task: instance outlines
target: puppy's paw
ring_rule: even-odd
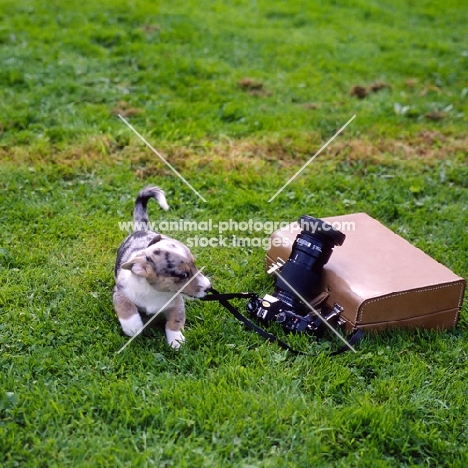
[[[138,331],[142,329],[144,325],[142,320],[140,316],[137,314],[125,319],[119,319],[121,326],[123,332],[128,336],[134,336]]]
[[[185,338],[183,334],[179,331],[174,331],[167,329],[166,330],[166,338],[168,343],[171,347],[175,349],[179,349],[182,343],[185,342]]]

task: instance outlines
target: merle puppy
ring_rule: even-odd
[[[133,336],[144,326],[140,314],[152,315],[164,313],[166,320],[165,330],[167,342],[174,348],[178,348],[185,340],[182,331],[185,321],[184,298],[202,298],[211,286],[209,280],[199,272],[194,263],[195,259],[189,249],[181,242],[150,230],[147,209],[149,199],[154,198],[165,211],[169,208],[163,191],[159,187],[149,186],[139,192],[135,202],[134,213],[134,232],[126,238],[119,248],[115,265],[115,285],[113,295],[114,306],[123,331],[127,336]]]

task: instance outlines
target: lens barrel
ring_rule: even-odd
[[[324,265],[328,262],[334,247],[342,245],[346,236],[326,221],[306,215],[299,217],[298,223],[302,230],[295,239],[289,259],[282,268],[281,272],[276,281],[273,295],[293,308],[301,307],[301,297],[309,303],[319,292],[320,281]]]

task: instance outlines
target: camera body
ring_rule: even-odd
[[[288,332],[306,332],[320,337],[324,330],[324,322],[331,323],[339,323],[339,317],[344,308],[335,303],[332,309],[328,310],[323,307],[315,314],[309,310],[302,311],[304,315],[298,314],[296,310],[292,308],[274,296],[267,294],[262,299],[257,296],[251,298],[247,306],[247,310],[251,316],[254,316],[264,322],[275,321],[281,325]]]
[[[328,261],[335,246],[342,245],[345,239],[345,235],[323,220],[303,214],[298,221],[301,231],[296,238],[289,257],[282,267],[280,272],[274,270],[277,277],[273,294],[267,294],[262,298],[255,296],[248,303],[247,310],[250,315],[266,322],[275,321],[283,326],[287,332],[306,332],[316,334],[320,334],[325,323],[339,318],[342,308],[336,303],[330,311],[322,308],[318,312],[311,306],[311,302],[320,292],[320,283],[323,267]]]
[[[247,311],[261,320],[266,322],[274,320],[282,325],[287,330],[293,332],[306,331],[311,325],[311,319],[309,315],[299,315],[290,307],[285,303],[272,295],[266,294],[263,298],[255,297],[251,299],[247,305]]]

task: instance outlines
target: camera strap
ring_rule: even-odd
[[[292,348],[286,343],[272,334],[259,327],[249,319],[243,315],[240,311],[229,302],[230,299],[241,298],[248,299],[258,296],[254,293],[249,293],[245,292],[241,293],[220,293],[212,288],[210,294],[200,299],[204,301],[217,301],[233,314],[233,316],[247,327],[254,331],[259,335],[271,342],[276,342],[279,346],[295,355],[317,356],[319,354],[312,354],[296,350]],[[331,356],[339,355],[347,351],[360,340],[364,333],[362,329],[356,329],[347,339],[347,344],[342,346],[337,350],[328,354]]]
[[[206,301],[217,301],[233,314],[232,315],[246,326],[264,338],[269,340],[271,342],[277,342],[280,347],[290,351],[295,352],[288,344],[279,339],[274,335],[267,332],[255,324],[246,317],[240,313],[240,311],[229,302],[229,299],[240,298],[244,298],[249,299],[257,295],[254,293],[219,293],[215,290],[211,288],[212,294],[206,296],[200,299]]]

